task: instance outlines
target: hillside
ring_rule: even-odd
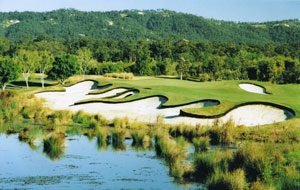
[[[178,40],[183,38],[189,40],[208,42],[213,41],[224,42],[243,43],[262,44],[275,42],[276,43],[293,43],[300,42],[300,21],[296,20],[292,20],[262,23],[239,23],[220,21],[205,18],[189,14],[184,14],[166,10],[156,10],[140,11],[136,10],[124,11],[96,12],[84,12],[71,9],[61,9],[56,11],[39,13],[40,12],[18,12],[0,13],[0,37],[5,37],[13,41],[18,40],[25,36],[29,36],[36,37],[40,35],[47,35],[56,38],[80,38],[84,37],[95,38],[101,38],[117,40],[124,39],[135,40],[153,40],[168,37]]]

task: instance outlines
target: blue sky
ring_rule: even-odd
[[[73,8],[84,11],[108,11],[113,10],[136,9],[142,10],[147,9],[160,9],[160,8],[172,10],[180,12],[189,13],[201,16],[208,18],[212,18],[220,20],[256,22],[257,21],[267,21],[289,19],[300,19],[300,0],[0,0],[0,11],[4,12],[13,11],[49,11],[64,8]]]

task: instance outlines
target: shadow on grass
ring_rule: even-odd
[[[17,86],[27,87],[26,86],[26,82],[24,81],[14,81],[10,83]],[[39,82],[28,82],[28,85],[31,87],[40,87],[43,85]],[[54,84],[44,83],[44,86],[47,87],[51,86],[55,86],[57,84]]]

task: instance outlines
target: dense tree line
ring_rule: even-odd
[[[38,72],[42,74],[47,73],[51,78],[61,80],[62,83],[65,78],[74,74],[82,74],[80,75],[91,74],[102,75],[107,73],[126,72],[131,72],[137,75],[176,75],[183,79],[188,79],[200,81],[233,80],[244,80],[246,79],[264,81],[268,81],[281,84],[286,83],[300,83],[300,43],[290,44],[275,44],[257,45],[225,43],[188,41],[184,39],[180,40],[173,40],[168,38],[151,41],[141,40],[137,42],[125,40],[116,41],[112,40],[94,39],[87,38],[81,39],[55,39],[45,36],[40,36],[36,39],[24,38],[16,42],[8,40],[5,38],[0,38],[0,57],[3,63],[10,63],[9,58],[14,63],[20,65],[19,69],[27,85],[31,72]],[[59,70],[64,70],[63,76],[59,74]]]
[[[143,11],[133,10],[121,11],[99,12],[84,12],[71,9],[62,9],[54,11],[41,13],[37,12],[18,12],[0,13],[0,37],[5,37],[11,40],[17,41],[26,36],[30,36],[35,38],[41,35],[48,35],[54,38],[83,38],[87,37],[95,39],[108,39],[117,40],[126,39],[134,41],[143,40],[155,40],[167,37],[171,37],[176,40],[183,39],[207,42],[215,41],[218,42],[223,42],[261,44],[272,43],[291,43],[300,42],[300,22],[297,20],[289,20],[273,22],[259,23],[240,23],[220,21],[201,17],[189,14],[179,13],[166,10],[151,10]]]

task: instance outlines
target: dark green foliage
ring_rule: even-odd
[[[52,69],[49,71],[48,76],[49,78],[59,80],[63,83],[64,83],[65,79],[79,72],[79,65],[77,59],[74,55],[69,55],[70,54],[66,55],[60,56],[55,57],[55,61],[54,61]]]
[[[8,57],[2,58],[0,56],[0,84],[2,88],[2,89],[4,92],[7,82],[17,79],[19,75],[20,69],[19,65],[12,60],[12,59]]]
[[[65,145],[65,135],[60,133],[58,134],[54,134],[47,138],[43,140],[43,151],[51,160],[55,160],[60,158],[64,153],[64,149],[63,149]]]
[[[177,39],[183,38],[188,40],[205,41],[211,41],[241,43],[262,44],[275,42],[286,43],[291,43],[300,42],[299,20],[290,20],[262,23],[238,23],[214,20],[201,17],[189,14],[178,13],[166,10],[150,10],[142,11],[142,14],[137,10],[116,11],[104,12],[84,12],[71,9],[61,9],[54,11],[41,13],[31,12],[26,12],[0,13],[1,22],[0,23],[0,37],[4,37],[16,41],[21,39],[25,36],[30,36],[34,38],[39,37],[39,40],[47,39],[47,35],[54,38],[100,38],[117,40],[126,39],[137,41],[143,39],[154,40],[167,37],[171,37]],[[227,52],[228,56],[236,53],[235,48],[231,48]],[[107,49],[102,49],[102,55],[105,60]],[[169,53],[167,50],[163,53],[162,57]],[[128,59],[132,58],[129,50]],[[116,51],[115,54],[126,53]],[[10,52],[6,49],[5,52]]]

